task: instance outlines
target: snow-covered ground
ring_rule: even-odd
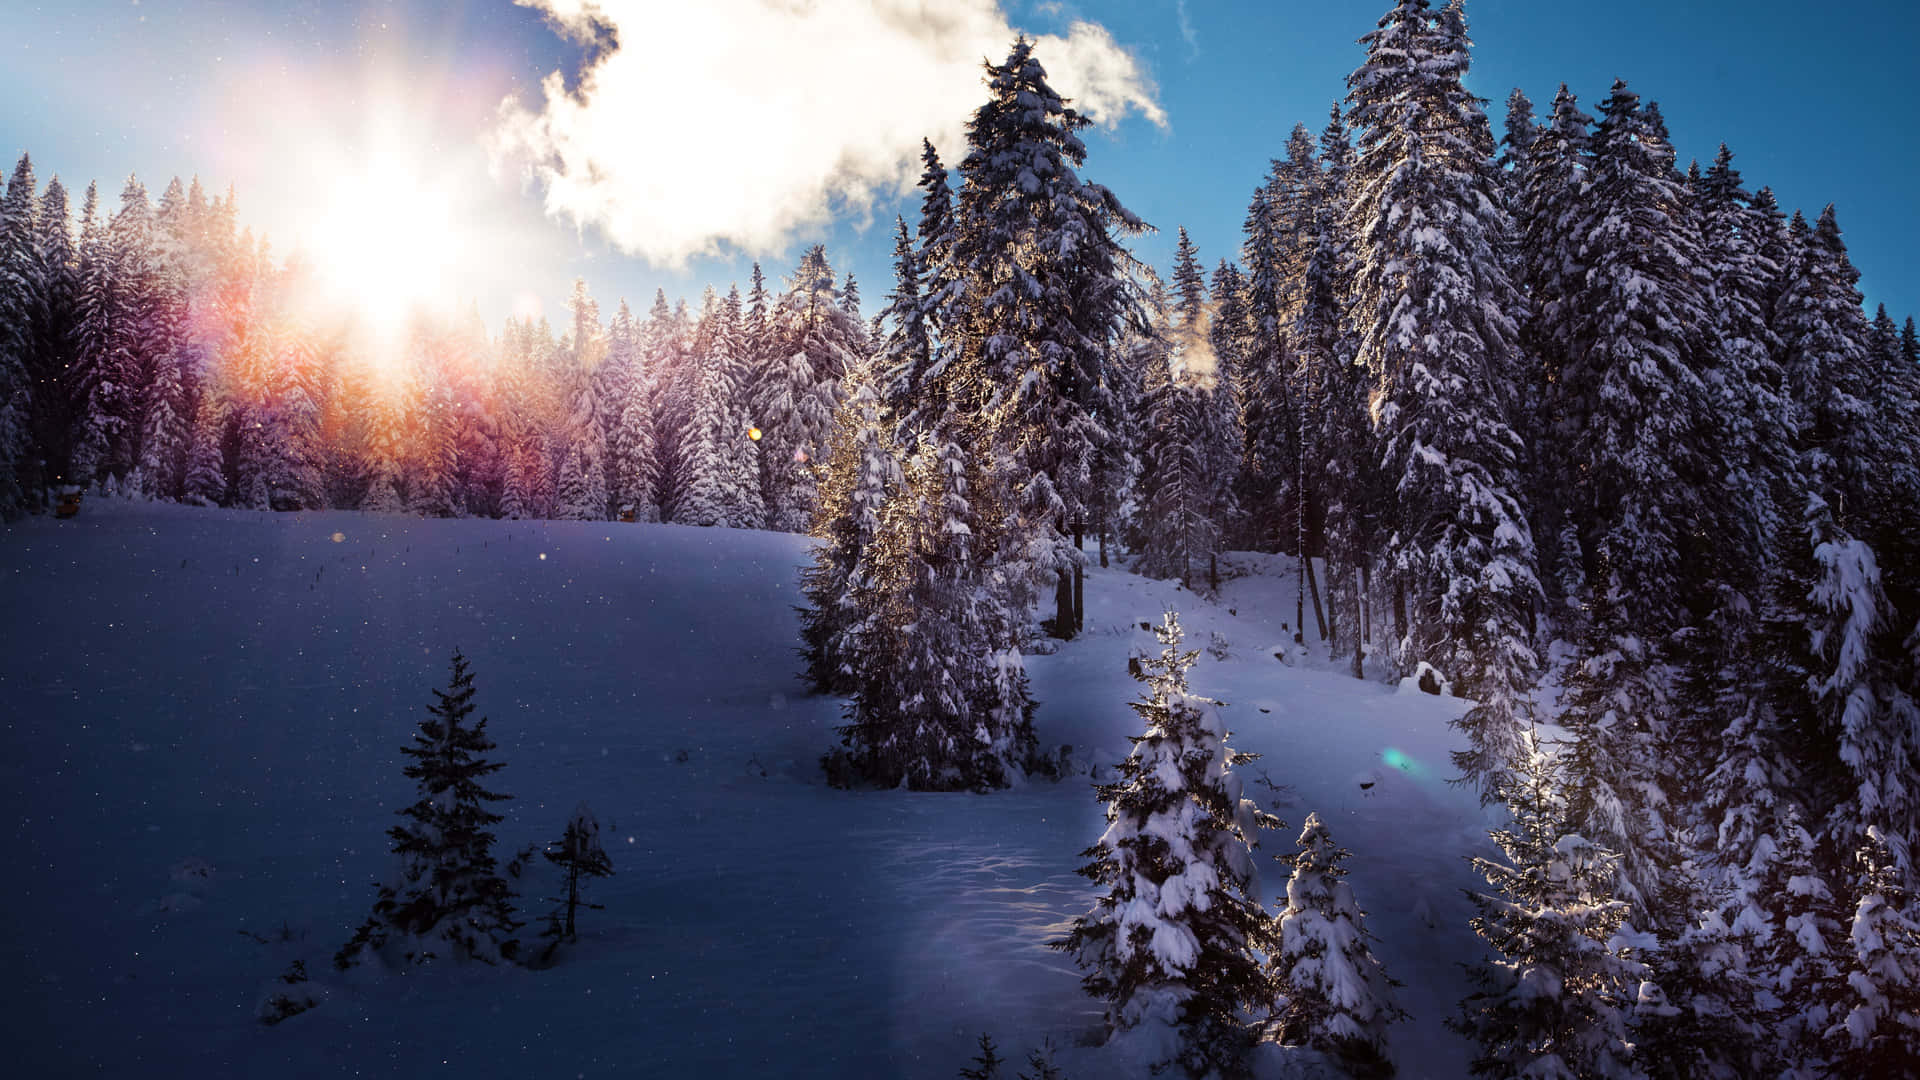
[[[1050,1038],[1069,1074],[1086,1080],[1115,1071],[1084,1043],[1100,1017],[1070,962],[1043,946],[1090,902],[1090,886],[1074,872],[1103,822],[1085,774],[991,795],[835,791],[822,782],[815,759],[835,742],[838,702],[806,695],[796,676],[796,575],[807,541],[781,534],[598,523],[443,521],[345,513],[264,514],[97,500],[71,521],[35,519],[0,530],[0,811],[11,832],[9,882],[0,892],[0,997],[10,1075],[953,1077],[985,1030],[1013,1060]],[[1295,610],[1289,559],[1240,554],[1217,603],[1115,569],[1090,572],[1086,636],[1030,661],[1043,742],[1071,744],[1082,770],[1121,758],[1135,732],[1128,649],[1154,645],[1140,624],[1176,607],[1196,648],[1224,638],[1226,659],[1202,653],[1193,688],[1223,700],[1236,747],[1263,754],[1252,770],[1282,789],[1251,788],[1288,822],[1263,851],[1287,852],[1309,809],[1353,852],[1352,880],[1411,1019],[1391,1032],[1402,1077],[1464,1077],[1468,1047],[1440,1026],[1466,988],[1457,962],[1478,955],[1462,890],[1478,883],[1461,856],[1491,850],[1473,796],[1445,783],[1458,703],[1351,678],[1317,655],[1292,667],[1273,657]],[[576,801],[598,811],[618,876],[593,884],[579,944],[555,970],[438,969],[404,976],[336,975],[329,964],[389,868],[385,831],[413,795],[399,758],[456,645],[467,653],[503,769],[492,786],[515,796],[498,831],[501,853],[558,838]],[[328,997],[321,1007],[270,1028],[253,1019],[260,997],[292,960],[303,959]],[[544,864],[521,883],[523,912],[544,912],[554,879]],[[1274,865],[1263,886],[1270,903],[1286,880]]]

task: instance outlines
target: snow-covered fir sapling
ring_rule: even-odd
[[[1283,1003],[1278,1017],[1281,1042],[1308,1046],[1336,1057],[1354,1077],[1385,1077],[1394,1072],[1384,1038],[1388,1024],[1407,1015],[1391,1001],[1391,987],[1397,985],[1371,951],[1363,913],[1347,881],[1343,862],[1351,853],[1335,845],[1317,813],[1309,813],[1298,841],[1300,851],[1289,858],[1293,871],[1286,890],[1286,907],[1277,920],[1278,949],[1269,960]]]
[[[1858,896],[1845,943],[1840,946],[1846,981],[1827,984],[1838,993],[1829,1014],[1833,1022],[1825,1033],[1835,1076],[1887,1077],[1908,1080],[1920,1076],[1920,926],[1885,836],[1877,826],[1870,826],[1852,861],[1852,891]]]
[[[549,958],[561,941],[577,940],[576,913],[581,906],[593,910],[605,910],[603,905],[584,901],[581,894],[582,878],[610,877],[614,871],[609,857],[601,844],[599,822],[588,805],[583,801],[574,809],[561,839],[548,845],[544,853],[547,859],[561,868],[566,880],[565,895],[548,899],[563,906],[553,912],[546,935],[554,939],[545,951]]]
[[[1477,910],[1469,924],[1498,954],[1469,970],[1477,989],[1462,1002],[1462,1012],[1447,1025],[1480,1045],[1470,1067],[1475,1076],[1621,1080],[1643,1075],[1634,1066],[1626,1014],[1647,971],[1616,938],[1631,906],[1613,893],[1615,857],[1570,831],[1560,767],[1528,732],[1524,756],[1498,790],[1513,817],[1509,826],[1491,832],[1506,861],[1474,857],[1470,860],[1496,891],[1468,893]]]
[[[449,688],[436,691],[411,745],[400,751],[414,760],[402,772],[417,783],[418,800],[398,813],[408,820],[388,831],[401,864],[397,881],[379,885],[374,908],[352,938],[335,956],[335,966],[345,971],[369,948],[385,959],[420,965],[445,957],[494,962],[515,957],[518,947],[511,889],[496,870],[490,827],[503,819],[485,806],[512,797],[482,788],[481,779],[505,767],[482,756],[496,746],[486,735],[486,718],[467,723],[473,712],[474,682],[465,657],[455,649]]]
[[[1152,1061],[1181,1066],[1193,1076],[1240,1073],[1253,1036],[1246,1014],[1270,1005],[1271,985],[1258,956],[1272,930],[1260,901],[1252,852],[1256,830],[1281,824],[1241,795],[1241,781],[1232,771],[1253,757],[1231,750],[1214,700],[1190,693],[1186,676],[1198,653],[1180,649],[1183,635],[1177,615],[1169,611],[1156,631],[1163,648],[1158,658],[1145,659],[1138,677],[1148,689],[1132,706],[1146,725],[1113,783],[1097,786],[1107,806],[1108,830],[1084,855],[1091,861],[1078,872],[1108,890],[1065,936],[1049,944],[1074,956],[1085,972],[1083,988],[1106,1003],[1108,1030],[1138,1040]]]

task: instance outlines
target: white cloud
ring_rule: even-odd
[[[490,141],[497,162],[520,164],[545,191],[546,212],[602,231],[618,248],[675,267],[701,254],[779,252],[799,233],[842,212],[865,214],[876,197],[908,189],[918,174],[920,140],[931,137],[951,166],[959,155],[964,121],[984,97],[982,60],[1002,60],[1016,34],[997,0],[705,0],[695,3],[640,0],[514,0],[543,11],[568,37],[603,43],[570,92],[557,71],[545,79],[537,106],[513,97],[503,102]],[[1139,60],[1096,23],[1074,22],[1066,36],[1038,35],[1035,49],[1054,86],[1080,110],[1109,127],[1133,111],[1165,127],[1155,88]]]

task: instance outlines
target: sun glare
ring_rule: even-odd
[[[415,309],[443,303],[450,272],[459,259],[457,230],[449,207],[450,193],[436,190],[403,153],[383,150],[357,168],[350,167],[337,175],[316,214],[306,250],[329,298],[379,341],[397,340]]]

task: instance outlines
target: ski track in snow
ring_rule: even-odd
[[[1289,851],[1309,809],[1352,851],[1352,881],[1411,1020],[1390,1033],[1403,1078],[1464,1076],[1467,1046],[1440,1026],[1467,987],[1457,962],[1478,955],[1462,890],[1478,883],[1461,856],[1492,851],[1472,796],[1446,783],[1456,703],[1350,678],[1318,648],[1296,668],[1271,656],[1295,610],[1289,558],[1235,554],[1217,604],[1170,584],[1092,568],[1086,589],[1089,634],[1029,662],[1045,745],[1071,744],[1082,774],[991,795],[832,791],[815,765],[841,719],[838,701],[807,695],[795,674],[797,571],[808,542],[780,534],[601,523],[442,521],[349,513],[255,514],[99,499],[70,522],[33,519],[0,532],[0,700],[0,818],[11,825],[15,871],[0,898],[3,1015],[14,1075],[275,1076],[397,1075],[457,1067],[464,1076],[952,1077],[984,1029],[1016,1063],[1044,1037],[1071,1076],[1107,1075],[1116,1065],[1086,1046],[1100,1022],[1069,958],[1044,947],[1094,895],[1075,870],[1104,823],[1084,770],[1123,757],[1136,727],[1126,652],[1158,645],[1138,625],[1175,606],[1196,648],[1221,634],[1229,658],[1200,657],[1193,689],[1223,701],[1236,748],[1258,752],[1246,789],[1288,823],[1263,839],[1262,856]],[[414,974],[334,973],[329,963],[389,867],[385,831],[411,796],[399,756],[457,644],[471,659],[507,802],[498,853],[556,838],[581,798],[597,811],[617,876],[592,886],[580,944],[552,971],[443,968]],[[327,990],[321,1007],[270,1029],[252,1019],[255,1003],[294,958]],[[554,881],[543,861],[519,884],[523,915],[541,913]],[[1262,893],[1276,911],[1285,871],[1263,857]],[[1289,790],[1280,806],[1254,779],[1260,772]]]

